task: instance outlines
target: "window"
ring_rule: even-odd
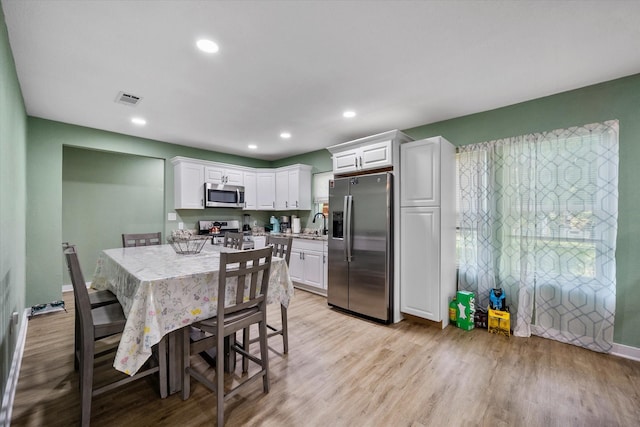
[[[612,327],[611,300],[615,308],[615,247],[617,228],[618,121],[604,123],[498,140],[459,148],[457,157],[458,185],[457,191],[458,251],[460,288],[475,291],[481,307],[487,305],[490,287],[500,287],[506,290],[508,301],[515,310],[524,309],[524,315],[517,317],[522,327],[518,332],[526,336],[533,324],[541,335],[580,336],[596,322],[601,320]],[[608,344],[599,337],[591,337],[589,344],[604,349]],[[570,327],[572,315],[578,320]]]

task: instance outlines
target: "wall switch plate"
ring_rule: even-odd
[[[177,216],[176,213],[170,213],[172,212],[168,213],[167,220],[170,221],[175,221],[177,220]]]
[[[183,222],[179,222],[178,225],[178,229],[180,230],[184,229],[184,224]]]

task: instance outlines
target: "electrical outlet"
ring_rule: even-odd
[[[184,228],[184,224],[183,222],[179,222],[178,224],[178,228],[179,230],[183,230]]]

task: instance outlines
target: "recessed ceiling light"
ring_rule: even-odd
[[[250,144],[249,143],[248,148],[254,150],[258,148],[256,144]]]
[[[201,39],[196,42],[198,48],[202,51],[208,53],[214,53],[218,52],[219,48],[219,46],[214,42],[210,40],[206,39]]]
[[[146,125],[146,120],[142,118],[138,117],[135,117],[131,119],[131,121],[132,123],[137,125],[142,126]]]
[[[287,132],[282,132],[280,135],[280,137],[284,139],[288,139],[291,138],[291,133]]]
[[[356,116],[356,112],[354,111],[348,110],[343,112],[343,117],[346,118],[352,118]]]

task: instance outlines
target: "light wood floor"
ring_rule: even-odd
[[[520,339],[492,335],[483,330],[466,332],[451,326],[442,331],[432,327],[405,321],[391,326],[379,325],[329,309],[324,298],[298,290],[289,311],[290,353],[283,358],[271,352],[271,392],[263,395],[260,382],[226,404],[227,426],[616,426],[638,426],[640,422],[640,363],[598,353],[540,338]],[[30,320],[26,347],[13,412],[12,426],[69,426],[78,424],[79,414],[78,376],[72,362],[73,324],[73,297],[69,293],[66,297],[68,313],[43,314]],[[161,401],[152,382],[142,380],[94,399],[92,421],[93,426],[213,426],[215,418],[215,396],[193,380],[191,399],[184,401],[176,394]],[[108,361],[102,367],[103,375],[113,374]],[[275,339],[272,344],[275,350],[282,350],[282,340]],[[280,310],[273,310],[275,324]]]

